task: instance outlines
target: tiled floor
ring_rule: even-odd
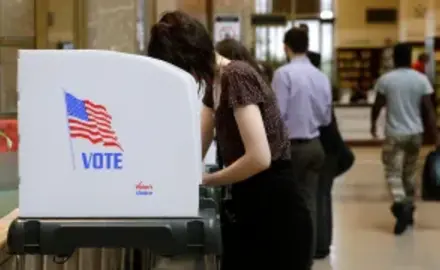
[[[394,221],[389,212],[389,200],[380,162],[380,151],[376,149],[356,149],[357,163],[349,173],[337,180],[334,190],[335,210],[335,216],[334,243],[331,257],[323,261],[317,261],[314,270],[429,270],[440,270],[440,258],[438,249],[440,245],[440,204],[419,202],[415,228],[402,236],[396,238],[392,233]],[[423,158],[421,158],[421,167],[423,164]]]

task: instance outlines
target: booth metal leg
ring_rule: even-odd
[[[54,261],[54,256],[26,255],[15,255],[6,263],[0,267],[0,270],[137,270],[124,263],[125,256],[122,249],[109,249],[105,250],[101,249],[90,249],[80,249],[71,256],[68,260],[64,261],[64,258],[58,258]],[[145,257],[145,265],[149,265],[148,257]],[[151,270],[147,266],[140,270]]]
[[[151,251],[147,250],[143,250],[142,253],[142,270],[152,270],[155,265],[154,255],[153,255]]]
[[[200,256],[189,256],[174,258],[160,258],[157,266],[152,269],[154,270],[218,270],[218,264],[215,256],[208,255],[210,256],[198,255]]]
[[[208,256],[204,256],[204,262],[203,260],[204,266],[204,268],[200,268],[200,269],[209,270],[219,270],[220,268],[220,267],[217,256],[215,255],[206,255]]]
[[[124,270],[128,270],[129,269],[125,269],[126,253],[126,248],[125,250],[124,248],[120,250],[121,255],[120,253],[121,260],[120,263],[119,268]]]
[[[17,269],[20,270],[25,270],[26,265],[26,261],[25,256],[17,256]]]
[[[201,255],[199,256],[197,256],[194,261],[194,270],[207,270],[206,267],[205,256]]]

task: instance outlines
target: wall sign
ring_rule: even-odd
[[[242,39],[241,38],[241,21],[239,16],[237,15],[218,15],[215,17],[214,30],[214,43],[220,42],[221,41],[227,38],[232,38],[238,40]]]

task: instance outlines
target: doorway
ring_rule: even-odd
[[[16,117],[17,107],[17,62],[19,50],[26,49],[61,49],[86,48],[87,44],[86,7],[86,0],[9,0],[7,1],[0,1],[0,118]]]

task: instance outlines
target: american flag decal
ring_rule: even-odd
[[[122,147],[118,141],[118,137],[112,127],[112,117],[108,112],[105,106],[93,102],[89,100],[82,100],[65,91],[65,98],[67,114],[68,127],[71,139],[85,139],[94,144],[101,144],[106,147],[115,147],[122,151],[123,151]]]

